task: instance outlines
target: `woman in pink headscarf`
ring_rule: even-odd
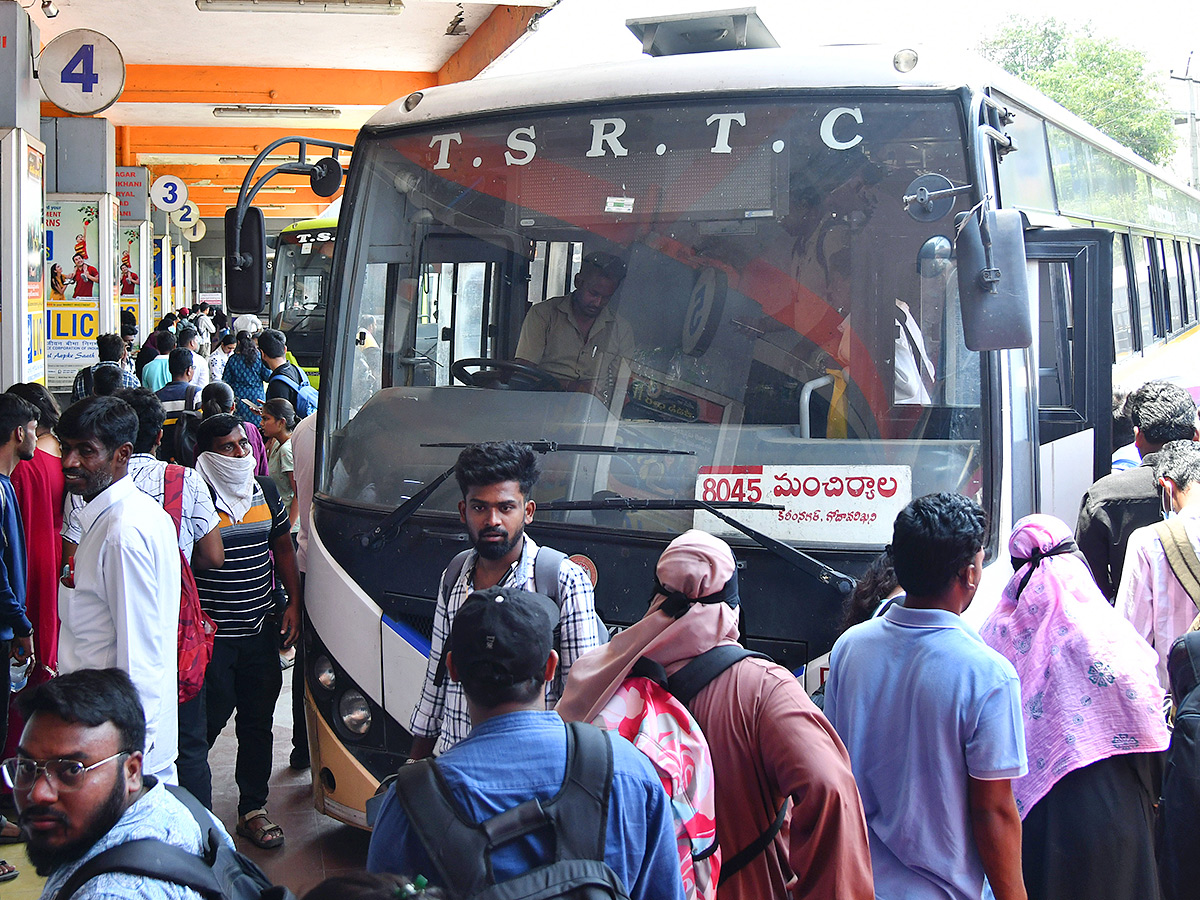
[[[874,894],[865,818],[846,749],[791,672],[763,658],[744,658],[717,676],[687,704],[704,733],[711,751],[716,788],[716,824],[722,859],[721,900],[757,900],[789,897],[816,900],[873,900]],[[738,642],[739,605],[736,564],[728,543],[694,529],[673,540],[657,562],[654,593],[646,616],[598,649],[576,660],[556,710],[568,721],[591,721],[619,688],[640,658],[657,663],[671,676],[709,648]],[[726,881],[731,862],[770,830],[781,808],[790,801],[781,829]]]
[[[1019,674],[1029,773],[1013,781],[1013,791],[1023,823],[1023,869],[1029,900],[1110,897],[1158,897],[1153,838],[1153,807],[1161,774],[1161,754],[1169,745],[1156,670],[1157,654],[1104,599],[1077,551],[1068,525],[1049,515],[1031,515],[1018,522],[1008,543],[1014,571],[998,606],[980,629],[983,640],[1011,661]]]

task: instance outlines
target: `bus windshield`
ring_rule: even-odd
[[[604,104],[438,123],[365,135],[355,152],[351,231],[337,311],[338,334],[349,335],[330,364],[333,404],[327,424],[322,491],[336,501],[390,510],[453,464],[460,445],[487,439],[553,441],[536,494],[539,522],[613,531],[670,534],[694,526],[736,537],[727,525],[695,509],[622,509],[623,500],[762,502],[780,508],[736,510],[733,516],[773,537],[803,546],[869,549],[887,544],[895,514],[910,498],[935,490],[959,491],[981,499],[986,490],[980,357],[963,343],[953,259],[953,215],[925,223],[908,214],[901,199],[916,177],[936,172],[957,186],[971,183],[963,108],[957,95],[867,91]],[[611,298],[595,319],[580,311],[595,270],[589,258],[604,266]],[[451,479],[429,498],[422,512],[457,517],[458,491]]]
[[[288,349],[305,369],[317,367],[323,349],[324,325],[336,226],[334,222],[292,227],[281,232],[274,262],[274,279],[272,293],[272,326],[285,333]]]

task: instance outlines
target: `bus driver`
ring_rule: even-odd
[[[614,357],[631,357],[635,347],[632,329],[626,320],[608,308],[608,303],[626,275],[625,265],[617,256],[595,251],[586,255],[574,280],[574,290],[569,294],[535,304],[525,316],[516,352],[517,361],[532,363],[558,378],[565,389],[593,389],[594,384],[612,378],[606,367]]]

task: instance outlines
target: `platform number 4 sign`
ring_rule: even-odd
[[[95,45],[90,43],[81,45],[60,73],[60,79],[65,84],[78,84],[82,86],[82,91],[91,94],[101,78],[95,72],[94,63]]]
[[[107,108],[117,101],[123,89],[125,78],[125,67],[121,53],[113,41],[101,33],[88,29],[75,29],[59,35],[44,48],[38,59],[38,77],[43,90],[52,103],[65,111],[78,114],[94,114]]]

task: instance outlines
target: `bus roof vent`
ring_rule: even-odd
[[[759,17],[754,6],[746,8],[627,20],[626,25],[642,43],[644,53],[655,57],[714,51],[777,48],[779,44]]]

